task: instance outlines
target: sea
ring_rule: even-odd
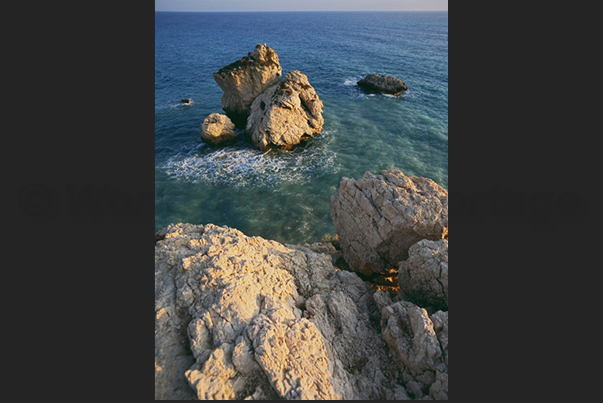
[[[234,227],[246,234],[292,244],[314,243],[335,232],[330,215],[332,194],[336,194],[342,177],[359,179],[367,172],[377,173],[384,169],[397,169],[409,175],[429,178],[448,189],[448,11],[434,12],[155,12],[155,227],[157,231],[172,223],[213,224]],[[266,44],[278,53],[283,75],[292,70],[303,71],[323,103],[324,130],[304,146],[288,151],[258,151],[242,138],[231,146],[213,149],[200,139],[200,123],[211,113],[224,113],[219,102],[223,93],[213,78],[213,73],[248,54],[257,44]],[[366,93],[357,86],[357,81],[372,73],[397,77],[407,84],[408,90],[397,96]],[[189,104],[180,103],[182,99],[191,99]]]

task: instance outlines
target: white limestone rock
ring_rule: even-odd
[[[159,232],[162,238],[156,242],[156,366],[156,399],[382,399],[404,398],[409,396],[403,380],[404,369],[391,353],[380,332],[381,311],[373,299],[371,288],[354,273],[334,269],[329,255],[316,253],[302,246],[286,245],[256,237],[249,237],[232,228],[206,225],[175,224]]]
[[[267,89],[253,101],[245,130],[253,145],[260,150],[264,150],[270,147],[285,149],[289,149],[305,140],[322,131],[324,120],[322,113],[323,104],[313,87],[309,84],[307,76],[297,70],[288,73],[283,81]]]
[[[437,241],[422,240],[416,243],[409,248],[409,258],[399,263],[398,277],[399,285],[406,298],[416,304],[425,307],[431,307],[435,309],[448,310],[448,239],[442,239]]]
[[[212,113],[205,118],[200,127],[200,133],[201,139],[209,144],[216,146],[217,145],[225,145],[233,143],[237,140],[237,135],[234,130],[236,125],[225,115],[217,113]]]
[[[282,78],[282,72],[277,53],[271,48],[265,45],[257,44],[254,50],[250,52],[245,57],[222,68],[212,75],[216,82],[224,92],[221,101],[222,108],[233,121],[237,127],[244,129],[251,104],[255,98],[268,88],[280,82]]]
[[[359,180],[343,177],[337,194],[331,196],[332,209],[330,214],[341,246],[344,258],[351,270],[358,271],[364,274],[385,273],[392,268],[396,268],[400,261],[407,259],[410,246],[423,239],[436,240],[448,237],[448,192],[429,178],[405,176],[400,170],[384,170],[379,174],[367,173]]]

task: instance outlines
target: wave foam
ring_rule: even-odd
[[[193,105],[197,103],[191,98],[190,98],[188,103],[184,103],[180,101],[179,102],[171,103],[169,104],[169,108],[173,108],[188,107]]]
[[[317,147],[310,144],[306,148],[287,152],[275,150],[264,152],[256,150],[247,144],[238,143],[232,146],[214,150],[196,145],[193,148],[170,157],[161,167],[172,179],[196,183],[206,183],[214,185],[223,185],[235,187],[260,186],[271,187],[281,182],[304,183],[309,182],[314,178],[328,172],[334,166],[335,154],[328,151],[326,146]]]

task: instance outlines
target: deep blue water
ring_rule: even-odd
[[[313,242],[334,231],[330,216],[330,195],[335,194],[342,176],[360,178],[367,170],[375,173],[384,168],[397,168],[408,175],[428,177],[448,188],[448,12],[264,12],[242,13],[180,13],[156,12],[155,17],[155,225],[156,231],[174,222],[226,225],[236,228],[251,236],[256,235],[286,243]],[[222,67],[247,55],[258,43],[265,43],[277,52],[284,75],[295,68],[305,74],[323,102],[324,131],[305,147],[288,152],[259,152],[241,139],[236,145],[214,150],[200,141],[199,125],[209,113],[222,112],[220,104],[222,92],[211,75]],[[369,73],[394,76],[404,80],[410,89],[398,97],[364,94],[355,83]],[[192,98],[192,104],[188,106],[178,104],[182,98]]]

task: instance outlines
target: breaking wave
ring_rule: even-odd
[[[336,155],[328,149],[327,143],[322,142],[317,146],[315,140],[304,147],[288,151],[273,150],[265,151],[258,151],[245,142],[241,141],[232,146],[216,149],[212,149],[204,144],[196,144],[168,158],[165,163],[160,166],[171,178],[181,181],[231,186],[236,188],[252,186],[272,187],[283,182],[302,184],[333,170]]]

